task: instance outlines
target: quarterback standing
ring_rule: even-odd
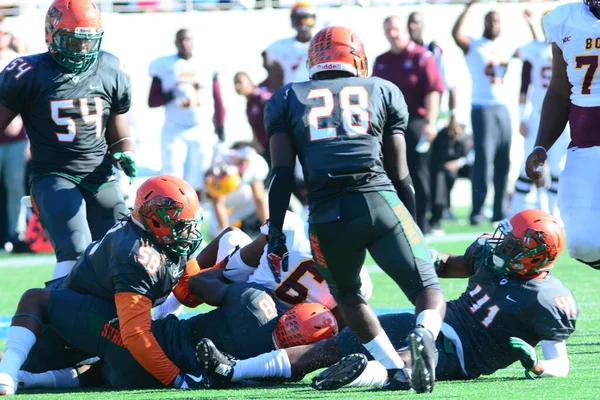
[[[567,239],[567,249],[570,256],[596,269],[600,269],[600,228],[597,223],[600,218],[600,142],[600,134],[597,122],[600,115],[600,80],[597,74],[600,55],[600,2],[596,0],[586,0],[582,2],[564,4],[557,7],[543,18],[543,25],[548,42],[552,43],[552,75],[542,108],[540,123],[534,148],[526,161],[526,172],[530,179],[535,180],[541,176],[541,167],[547,160],[549,150],[556,144],[569,121],[571,137],[564,171],[560,175],[558,194],[558,204]]]
[[[53,278],[66,276],[91,241],[100,239],[120,217],[128,213],[119,185],[112,171],[113,164],[122,169],[132,180],[136,174],[136,167],[133,157],[133,142],[129,135],[127,114],[131,101],[130,79],[115,55],[99,51],[104,33],[99,8],[90,0],[55,0],[47,11],[45,29],[48,52],[15,58],[0,74],[0,132],[4,131],[11,121],[20,113],[31,143],[31,166],[29,178],[34,209],[48,235],[56,254]]]

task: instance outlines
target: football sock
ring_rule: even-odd
[[[528,177],[520,175],[515,183],[515,190],[512,196],[512,206],[511,211],[513,215],[525,209],[526,207],[526,197],[530,191],[532,181]]]
[[[397,353],[384,330],[382,330],[376,337],[367,343],[363,343],[363,345],[375,359],[381,363],[387,369],[400,369],[404,367],[404,362]]]
[[[365,369],[360,376],[353,381],[343,387],[356,387],[377,386],[381,386],[387,381],[388,377],[388,373],[385,367],[380,363],[376,361],[369,361]]]
[[[292,372],[289,357],[283,348],[282,350],[277,350],[244,360],[237,360],[233,370],[232,382],[236,382],[244,379],[253,378],[281,377],[286,378],[292,378]]]
[[[2,360],[0,362],[0,373],[6,373],[15,379],[17,373],[26,360],[28,354],[36,341],[36,337],[33,332],[26,328],[18,326],[11,326],[8,330],[6,346]]]
[[[77,370],[72,368],[66,368],[66,369],[50,371],[36,374],[20,370],[17,377],[20,389],[51,388],[74,388],[80,386]]]
[[[548,191],[546,188],[540,187],[541,188],[537,188],[537,193],[539,206],[537,207],[541,210],[550,213],[549,202],[549,198]]]
[[[70,261],[65,261],[57,262],[55,265],[52,275],[52,280],[63,277],[69,274],[76,262],[75,260],[68,260]]]
[[[431,332],[434,337],[434,341],[438,337],[442,324],[442,319],[440,315],[436,310],[426,309],[419,313],[416,319],[416,325],[420,325]]]

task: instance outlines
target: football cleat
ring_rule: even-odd
[[[17,388],[16,381],[13,377],[8,374],[4,373],[0,373],[0,396],[7,396],[16,394]]]
[[[230,387],[233,374],[233,368],[235,365],[235,360],[229,355],[218,350],[214,344],[210,339],[204,338],[198,344],[196,350],[196,358],[201,364],[208,376],[208,381],[207,386],[212,389],[225,388]]]
[[[412,388],[418,393],[429,393],[433,391],[435,379],[435,369],[437,361],[437,350],[435,346],[435,341],[431,332],[425,328],[417,327],[409,333],[407,341],[409,345],[409,349],[412,357],[412,376],[410,380]]]
[[[388,370],[388,379],[382,388],[383,390],[396,391],[407,391],[411,390],[411,383],[412,371],[410,367],[406,366],[401,369],[396,369]]]
[[[361,375],[367,366],[368,360],[364,354],[358,353],[345,356],[338,362],[334,364],[313,378],[311,386],[317,390],[336,390],[352,382]]]

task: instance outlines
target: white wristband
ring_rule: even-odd
[[[532,152],[536,150],[536,149],[540,149],[544,150],[545,153],[547,153],[546,147],[545,149],[543,146],[535,146],[532,150]]]

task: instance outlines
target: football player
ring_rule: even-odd
[[[269,194],[269,239],[267,260],[276,277],[290,267],[285,234],[281,231],[293,186],[294,163],[297,154],[302,165],[308,189],[310,240],[313,257],[328,285],[346,322],[371,354],[388,369],[390,376],[390,389],[411,389],[404,363],[395,351],[374,312],[361,295],[359,274],[368,250],[376,262],[393,279],[416,306],[417,326],[410,334],[409,340],[415,363],[411,382],[417,392],[432,392],[434,380],[434,342],[439,332],[445,311],[444,297],[422,234],[411,216],[415,201],[406,161],[406,143],[403,135],[407,127],[408,111],[402,94],[396,86],[380,78],[366,78],[367,64],[364,47],[359,37],[345,27],[328,27],[318,32],[310,42],[308,58],[311,80],[284,86],[271,97],[265,111],[265,125],[269,134],[273,170]]]
[[[175,42],[177,54],[159,57],[150,64],[149,71],[152,78],[148,102],[150,108],[164,106],[165,120],[161,134],[161,144],[162,174],[173,175],[190,182],[196,190],[201,191],[204,187],[204,174],[210,166],[213,155],[213,147],[217,141],[217,136],[220,141],[224,141],[224,126],[225,112],[217,73],[207,63],[207,57],[195,54],[193,50],[194,41],[191,31],[187,29],[181,29],[176,33]]]
[[[254,241],[264,243],[261,253],[252,257],[246,255],[248,251],[234,253],[223,272],[223,276],[231,282],[246,282],[255,283],[265,287],[272,293],[279,311],[283,312],[295,305],[306,302],[322,304],[335,312],[338,319],[343,320],[337,309],[337,305],[324,278],[312,257],[307,225],[299,214],[287,211],[285,215],[284,224],[282,230],[286,237],[286,246],[289,250],[288,257],[288,269],[280,271],[279,275],[275,274],[269,266],[266,238],[270,232],[267,223],[260,228],[262,234]],[[360,294],[367,300],[371,297],[373,288],[371,280],[366,268],[364,265],[360,271]],[[196,290],[201,293],[201,289]]]
[[[543,101],[549,86],[552,72],[552,45],[543,41],[535,39],[519,49],[517,55],[523,62],[520,96],[520,133],[524,138],[525,152],[526,156],[532,151],[540,121],[540,117]],[[556,216],[556,210],[559,176],[564,166],[569,139],[568,126],[565,134],[561,135],[558,141],[548,153],[550,184],[547,193],[543,184],[537,187],[538,202],[537,207]],[[527,175],[525,169],[525,160],[523,160],[521,171],[515,186],[515,192],[512,198],[512,210],[513,214],[521,211],[526,208],[525,199],[531,188],[532,182]],[[527,111],[527,92],[531,89],[530,99],[531,109]]]
[[[596,162],[597,156],[600,152],[600,140],[597,134],[596,117],[600,112],[600,79],[596,78],[597,62],[600,55],[600,46],[596,46],[596,38],[600,36],[600,27],[597,23],[600,18],[600,2],[596,0],[585,0],[581,2],[560,5],[542,18],[547,41],[552,44],[552,75],[542,107],[539,127],[534,147],[526,161],[526,171],[529,178],[536,181],[541,175],[541,168],[548,158],[547,152],[553,147],[563,133],[568,121],[570,126],[571,139],[564,169],[560,177],[558,192],[558,206],[568,240],[567,249],[570,256],[596,269],[600,269],[600,227],[595,223],[600,215],[600,188],[596,183],[600,176],[600,168]]]
[[[440,334],[435,343],[438,358],[436,376],[438,380],[463,380],[491,374],[520,360],[528,377],[568,376],[569,368],[566,341],[575,329],[578,307],[570,290],[549,272],[564,247],[565,239],[563,230],[555,218],[541,210],[525,210],[500,223],[493,235],[483,235],[470,246],[463,255],[440,254],[435,266],[440,277],[451,278],[469,278],[466,290],[458,299],[448,302],[446,317]],[[308,373],[340,361],[313,378],[313,387],[320,389],[335,389],[348,384],[355,386],[382,385],[387,379],[386,368],[376,362],[366,364],[368,354],[355,335],[346,327],[338,336],[312,345],[282,349],[247,360],[233,360],[226,358],[206,340],[199,343],[208,350],[198,353],[209,367],[208,376],[220,375],[220,385],[256,377],[300,378]],[[416,321],[414,314],[388,314],[378,317],[396,349],[407,346],[406,336]],[[540,341],[545,360],[538,359],[534,348]],[[400,352],[408,364],[416,362],[407,350]],[[229,371],[226,375],[216,371]]]
[[[197,195],[191,185],[176,177],[162,175],[148,179],[138,189],[132,213],[115,224],[101,240],[91,243],[68,276],[49,282],[45,289],[29,289],[22,297],[8,333],[5,354],[0,364],[0,394],[14,394],[17,388],[14,384],[17,371],[21,368],[38,337],[41,341],[37,351],[48,352],[78,341],[77,323],[64,333],[63,341],[52,342],[52,329],[42,330],[43,324],[59,326],[73,315],[89,313],[82,302],[73,301],[63,294],[64,302],[57,300],[64,289],[97,297],[111,304],[114,314],[119,317],[123,343],[135,358],[148,372],[165,385],[179,387],[184,383],[179,369],[162,351],[150,329],[152,307],[161,303],[172,291],[183,305],[196,306],[201,302],[188,292],[188,278],[201,270],[195,257],[202,239],[200,228],[202,217]],[[60,355],[56,357],[36,357],[42,362],[40,367],[29,366],[33,370],[49,370],[44,362],[64,362],[71,366],[69,357]],[[103,318],[97,317],[95,321],[101,325]]]
[[[311,296],[298,296],[292,301],[287,290],[272,290],[276,285],[265,280],[264,271],[262,282],[248,281],[247,264],[257,266],[265,256],[266,237],[261,234],[253,243],[243,232],[234,229],[223,233],[200,253],[198,260],[203,265],[217,265],[189,279],[189,290],[196,298],[218,308],[206,314],[202,314],[181,321],[173,316],[153,321],[151,329],[157,341],[169,359],[185,373],[183,377],[190,381],[187,372],[198,378],[198,368],[202,367],[195,358],[197,343],[203,338],[208,338],[217,346],[233,356],[240,358],[252,357],[275,349],[272,334],[278,315],[303,301],[311,301],[330,312],[323,304],[335,306],[330,294],[321,292],[319,286],[327,288],[323,280],[310,282],[295,272],[281,284],[283,288],[293,287],[302,294],[311,291]],[[77,294],[67,289],[53,294],[53,303],[76,303],[88,313],[73,313],[51,323],[52,328],[61,336],[71,337],[70,345],[102,359],[102,381],[112,387],[131,388],[160,387],[162,383],[146,371],[124,346],[121,321],[121,333],[114,309],[111,304],[94,296]],[[25,388],[54,387],[68,387],[91,384],[87,378],[75,379],[72,367],[62,371],[43,372],[42,361],[37,359],[45,354],[34,349],[25,370],[39,373],[19,372],[18,381],[23,383]],[[289,235],[300,251],[291,251],[293,257],[303,252],[302,265],[307,265],[310,257],[304,223],[299,216],[288,213],[285,224],[297,228],[299,235],[295,239],[291,231]],[[312,335],[309,342],[326,334],[330,337],[333,331],[328,329],[309,330],[305,332]],[[295,343],[291,337],[286,337],[281,343]],[[335,319],[332,315],[330,326],[336,328]],[[224,279],[224,275],[232,277],[237,283]],[[74,330],[78,332],[75,339],[69,332]],[[286,296],[283,300],[276,298],[282,294]],[[370,283],[366,274],[364,282]],[[218,379],[211,383],[218,385]]]
[[[313,36],[313,30],[315,25],[317,9],[316,5],[308,1],[303,0],[296,3],[291,10],[291,25],[297,33],[295,37],[281,39],[274,42],[265,50],[265,65],[269,73],[269,88],[274,91],[278,89],[283,85],[292,82],[302,82],[309,79],[308,72],[306,66],[309,43]]]
[[[92,240],[99,240],[119,218],[128,213],[119,185],[112,171],[113,165],[123,170],[131,180],[136,176],[136,166],[133,156],[134,147],[128,131],[127,113],[131,102],[130,79],[117,58],[112,54],[99,51],[104,33],[99,8],[90,0],[54,0],[46,14],[45,31],[48,52],[15,58],[0,74],[0,133],[17,115],[21,116],[31,144],[30,185],[34,208],[55,250],[57,260],[53,273],[53,279],[67,274]]]
[[[213,163],[205,177],[205,186],[213,205],[212,210],[213,212],[208,221],[208,232],[211,237],[215,236],[231,224],[241,227],[245,231],[250,231],[244,226],[245,222],[254,221],[254,230],[266,222],[268,207],[264,182],[269,174],[268,164],[256,151],[252,146],[246,143],[238,142],[231,148],[217,149]]]

